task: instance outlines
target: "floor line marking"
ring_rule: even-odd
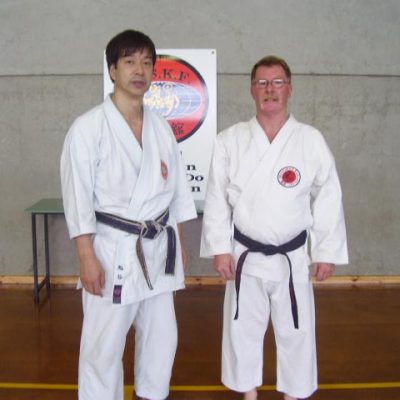
[[[318,388],[321,390],[365,389],[400,388],[400,382],[365,382],[363,383],[348,383],[326,384],[319,384]],[[0,389],[15,389],[58,390],[77,390],[78,386],[75,384],[52,384],[30,383],[4,382],[0,382]],[[228,389],[221,385],[172,385],[169,389],[173,392],[183,391],[196,392],[202,392],[207,391],[211,392],[222,391],[228,391]],[[276,385],[264,385],[258,388],[259,391],[271,391],[276,390]],[[133,389],[133,385],[124,385],[125,390]]]

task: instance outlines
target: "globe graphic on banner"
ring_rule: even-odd
[[[188,63],[176,57],[161,55],[158,56],[151,86],[144,99],[144,103],[154,111],[165,117],[172,129],[178,142],[183,141],[194,134],[202,124],[207,115],[208,103],[208,95],[207,88],[203,79],[196,69]]]

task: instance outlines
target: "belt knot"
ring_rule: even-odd
[[[175,270],[176,246],[176,236],[174,228],[167,224],[169,217],[169,210],[168,208],[154,220],[136,221],[127,219],[114,215],[97,211],[95,212],[97,221],[122,231],[137,235],[136,246],[136,251],[143,274],[147,284],[150,290],[153,290],[153,286],[151,282],[143,250],[142,239],[154,239],[158,237],[162,231],[166,231],[168,240],[167,241],[167,252],[165,270],[165,274],[169,275],[173,275]]]
[[[148,220],[141,223],[140,234],[141,236],[145,238],[149,238],[154,239],[152,238],[157,238],[161,232],[162,232],[166,225],[159,222],[155,220]]]

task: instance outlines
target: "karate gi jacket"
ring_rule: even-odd
[[[106,274],[103,296],[111,299],[116,286],[120,288],[121,294],[120,303],[124,304],[139,301],[162,292],[184,288],[184,276],[180,246],[177,233],[177,249],[174,275],[166,275],[164,271],[167,251],[167,234],[163,231],[155,240],[143,239],[143,248],[153,290],[149,289],[141,269],[135,247],[137,236],[111,227],[96,221],[95,211],[113,214],[130,220],[139,221],[154,220],[168,207],[170,214],[168,223],[176,230],[177,224],[197,217],[193,200],[186,179],[184,167],[180,152],[171,128],[165,120],[144,106],[142,138],[142,149],[127,123],[111,99],[107,97],[103,103],[76,119],[66,137],[61,157],[61,178],[64,210],[69,232],[71,238],[86,234],[92,234],[94,250]]]
[[[338,264],[348,264],[347,240],[342,202],[342,194],[334,159],[322,135],[317,129],[299,122],[291,114],[271,144],[255,116],[250,121],[238,123],[217,135],[210,170],[204,209],[202,238],[200,255],[204,257],[209,257],[217,254],[232,253],[237,261],[240,255],[246,248],[233,239],[233,223],[245,235],[264,244],[282,245],[297,236],[301,231],[306,230],[309,235],[309,242],[301,248],[290,253],[293,266],[293,273],[297,280],[309,280],[308,266],[312,262],[324,262]],[[249,253],[242,272],[263,278],[280,280],[288,275],[287,261],[283,255],[265,256],[260,253]]]

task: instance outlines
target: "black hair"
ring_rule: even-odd
[[[119,59],[123,57],[129,56],[138,51],[146,49],[150,52],[152,58],[153,66],[156,61],[156,53],[155,46],[152,40],[148,36],[141,32],[134,30],[126,30],[116,35],[116,36],[111,39],[107,45],[106,50],[106,56],[108,68],[109,70],[112,65],[116,66]]]

